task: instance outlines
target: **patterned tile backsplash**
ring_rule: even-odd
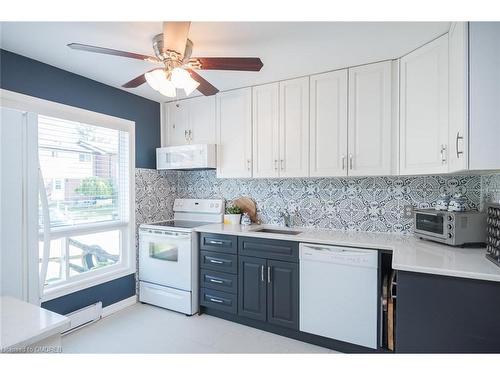
[[[482,203],[490,203],[488,202],[500,203],[500,174],[496,173],[498,174],[486,175],[481,176],[481,182],[482,190],[481,189],[482,196],[482,200],[481,198]]]
[[[261,221],[267,224],[282,224],[279,213],[286,208],[296,212],[293,216],[293,224],[297,226],[366,231],[410,233],[412,226],[412,220],[404,217],[404,206],[409,205],[420,208],[432,207],[441,193],[462,193],[466,198],[467,208],[476,209],[480,207],[482,197],[481,184],[486,182],[500,192],[500,175],[483,177],[471,175],[461,176],[379,177],[349,178],[240,179],[217,179],[214,171],[195,171],[169,172],[141,169],[136,170],[136,223],[172,218],[172,207],[174,198],[223,198],[231,200],[240,196],[248,196],[256,201]]]

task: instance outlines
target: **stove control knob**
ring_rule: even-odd
[[[453,233],[448,233],[448,238],[452,238],[453,237]]]

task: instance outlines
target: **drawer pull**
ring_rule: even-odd
[[[224,264],[224,261],[221,261],[213,259],[209,259],[210,263],[219,264]]]
[[[210,298],[210,301],[216,303],[223,303],[225,302],[219,299],[214,298]]]
[[[225,283],[221,280],[210,278],[209,281],[215,283],[222,284]]]
[[[218,245],[222,245],[224,244],[223,241],[209,240],[208,243],[211,244]]]

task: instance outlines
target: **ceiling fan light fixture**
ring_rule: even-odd
[[[200,84],[200,83],[196,81],[190,76],[189,75],[189,79],[185,84],[183,88],[185,92],[186,96],[188,96],[197,89]]]
[[[175,87],[180,89],[184,89],[187,96],[191,94],[195,90],[196,90],[199,85],[199,83],[193,79],[189,73],[184,68],[177,67],[172,70],[171,77],[171,81]]]
[[[162,83],[160,88],[158,91],[163,95],[169,97],[176,97],[176,89],[172,82],[165,77],[165,79]]]
[[[160,91],[161,85],[162,87],[163,82],[167,80],[164,71],[161,69],[155,69],[155,70],[145,73],[145,77],[147,82],[150,86],[152,88],[157,91]]]

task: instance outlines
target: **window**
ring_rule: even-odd
[[[130,268],[130,254],[133,250],[134,226],[131,222],[131,183],[130,168],[133,163],[129,146],[132,140],[129,130],[65,120],[60,118],[38,115],[38,146],[40,166],[44,182],[50,220],[50,249],[45,280],[44,293],[92,278],[115,272],[126,267]],[[43,207],[40,203],[39,216],[40,239],[39,246],[39,265],[42,270],[43,252]]]
[[[90,162],[91,160],[91,155],[86,153],[80,153],[79,156],[79,161],[82,162]]]

